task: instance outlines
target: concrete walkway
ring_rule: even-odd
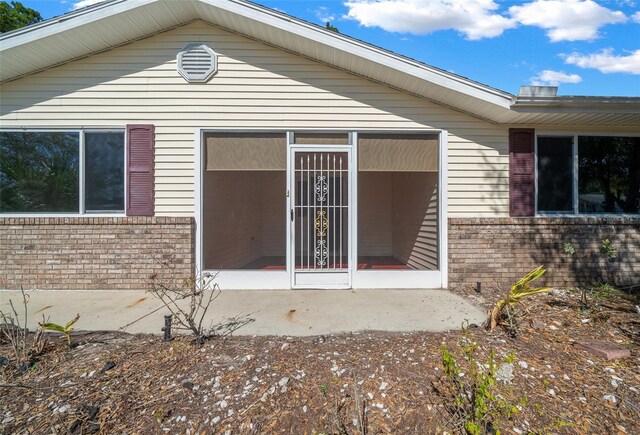
[[[233,331],[233,335],[279,335],[304,336],[368,330],[389,331],[442,331],[461,328],[462,322],[481,323],[485,316],[485,312],[459,296],[445,290],[223,290],[211,306],[203,326],[218,325],[225,331]],[[142,291],[29,291],[29,324],[32,329],[44,314],[52,322],[64,324],[79,313],[81,317],[75,327],[79,330],[124,330],[131,333],[159,333],[163,324],[163,315],[168,313],[159,300]],[[20,316],[24,315],[19,291],[0,291],[0,309],[5,313],[9,312],[9,299],[13,300]]]

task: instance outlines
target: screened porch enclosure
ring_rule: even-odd
[[[286,270],[286,209],[284,201],[286,193],[286,143],[284,134],[212,134],[205,136],[206,156],[206,166],[203,177],[203,225],[204,231],[203,256],[204,270]]]
[[[211,133],[203,134],[201,262],[203,270],[221,272],[230,285],[260,285],[260,280],[267,280],[273,286],[300,288],[346,288],[359,285],[369,287],[388,283],[392,287],[420,287],[424,276],[415,273],[436,273],[424,282],[440,283],[439,204],[439,139],[437,134],[364,133],[360,134],[276,133]]]
[[[437,135],[360,134],[358,144],[358,270],[438,270],[438,139]]]

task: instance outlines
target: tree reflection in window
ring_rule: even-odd
[[[580,136],[578,140],[579,147],[578,152],[579,171],[578,173],[579,213],[638,213],[640,209],[640,137],[592,136]]]
[[[79,133],[71,132],[0,132],[0,212],[79,212]]]

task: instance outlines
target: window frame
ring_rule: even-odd
[[[543,130],[535,132],[534,147],[534,188],[535,216],[540,217],[637,217],[640,213],[579,213],[579,166],[578,151],[579,147],[578,140],[579,136],[596,136],[619,137],[640,137],[640,133],[631,131],[619,132],[614,132],[561,130]],[[540,211],[538,207],[538,137],[555,137],[572,138],[573,175],[572,179],[573,199],[573,209],[572,213],[558,212],[550,212]]]
[[[4,128],[0,129],[0,133],[77,133],[79,137],[78,154],[79,164],[78,177],[79,201],[77,213],[61,212],[4,212],[0,211],[0,218],[6,217],[17,218],[35,218],[58,217],[68,218],[79,217],[122,217],[126,216],[128,166],[128,147],[126,131],[125,127],[117,126],[119,127],[81,127],[59,128]],[[102,212],[98,211],[86,212],[85,203],[85,133],[117,133],[122,132],[124,139],[124,206],[122,212],[118,212],[106,211]]]

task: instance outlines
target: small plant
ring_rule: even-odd
[[[22,302],[24,313],[24,322],[20,323],[20,318],[12,300],[10,298],[9,303],[12,313],[8,314],[0,311],[0,317],[3,323],[0,327],[1,334],[10,345],[14,355],[15,365],[19,370],[25,371],[28,367],[32,365],[37,357],[42,354],[46,345],[46,341],[43,335],[43,329],[38,329],[31,337],[27,327],[28,319],[28,310],[29,296],[21,287]]]
[[[511,404],[496,392],[498,367],[500,363],[496,361],[495,352],[491,351],[486,362],[482,364],[476,357],[478,346],[476,342],[465,339],[460,343],[463,362],[460,363],[444,344],[441,349],[442,362],[444,369],[444,384],[440,393],[444,393],[445,407],[451,419],[452,429],[471,435],[479,435],[485,433],[499,433],[497,420],[501,417],[509,418],[520,412],[520,408]],[[524,405],[527,401],[523,399],[519,404]],[[509,359],[516,358],[512,355]],[[465,371],[462,366],[466,367]]]
[[[576,254],[576,250],[571,243],[565,243],[563,246],[563,252],[572,256]]]
[[[196,342],[201,343],[213,334],[213,329],[205,330],[202,325],[206,314],[210,306],[220,293],[220,289],[214,280],[216,276],[207,272],[181,279],[176,277],[175,269],[170,262],[164,262],[165,269],[149,277],[149,286],[147,291],[160,300],[173,316],[173,321],[176,325],[175,329],[189,330],[196,338]]]
[[[43,321],[38,324],[45,330],[53,331],[62,333],[66,337],[69,349],[72,347],[71,338],[72,332],[76,329],[72,326],[79,320],[80,316],[78,313],[76,317],[69,321],[65,326],[59,325],[55,323],[50,322],[46,322],[43,316]]]
[[[609,239],[603,239],[601,245],[600,252],[606,259],[611,260],[615,259],[617,256],[617,249]]]
[[[508,319],[512,322],[512,317],[509,311],[524,298],[537,294],[544,293],[550,291],[550,287],[531,288],[530,283],[544,275],[546,271],[543,266],[539,266],[530,272],[524,277],[512,285],[508,293],[496,303],[494,307],[489,312],[488,318],[485,323],[485,327],[493,331],[499,323],[505,320],[505,312]]]
[[[602,239],[600,248],[598,252],[592,252],[588,257],[588,261],[582,265],[583,259],[576,255],[577,251],[571,243],[564,243],[562,251],[572,257],[572,267],[577,279],[581,280],[578,285],[578,289],[580,293],[580,302],[583,309],[590,309],[589,296],[594,296],[599,297],[603,295],[611,295],[613,287],[606,283],[597,284],[598,280],[595,276],[603,276],[599,273],[595,272],[589,262],[594,263],[604,260],[604,275],[605,281],[609,281],[611,274],[611,264],[617,257],[618,251],[616,246],[608,239]],[[583,273],[579,273],[582,268]]]

